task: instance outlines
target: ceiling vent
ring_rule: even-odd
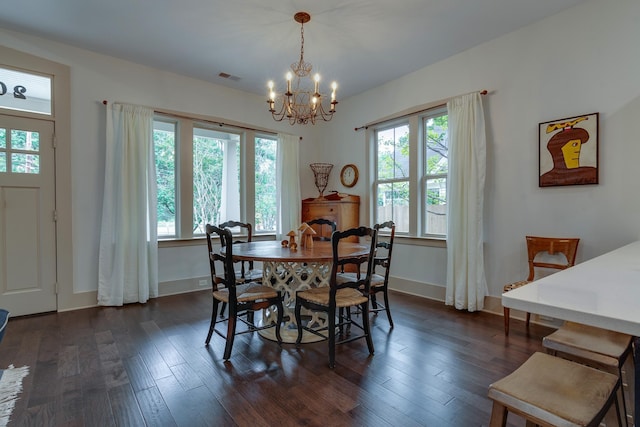
[[[220,77],[234,81],[239,81],[240,79],[240,77],[231,75],[227,73],[222,72],[217,75]]]

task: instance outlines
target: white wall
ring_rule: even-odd
[[[575,236],[582,238],[577,261],[585,260],[640,238],[640,134],[637,123],[640,119],[640,4],[637,0],[596,0],[576,7],[440,62],[341,103],[340,115],[322,137],[332,144],[331,157],[323,160],[335,162],[338,169],[345,163],[354,162],[365,170],[365,132],[354,133],[354,128],[405,109],[476,90],[488,89],[491,93],[484,98],[488,133],[488,157],[485,206],[485,257],[489,294],[499,296],[504,283],[523,279],[526,274],[525,234]],[[538,188],[538,123],[593,112],[600,112],[600,185]],[[397,245],[394,251],[394,274],[403,278],[444,286],[445,249]],[[355,194],[365,194],[364,180],[355,187]]]
[[[204,115],[303,136],[308,140],[309,129],[276,123],[272,120],[262,97],[195,80],[61,44],[15,32],[0,29],[0,40],[5,46],[61,63],[69,65],[71,69],[71,144],[73,240],[74,278],[73,290],[77,293],[97,290],[97,269],[98,249],[104,179],[105,125],[105,109],[101,100],[151,106],[158,109],[171,110]],[[159,281],[173,281],[208,275],[208,264],[202,248],[198,247],[163,248],[159,252]],[[62,287],[72,285],[61,283]]]
[[[640,118],[640,3],[636,0],[594,0],[352,98],[341,100],[334,121],[310,127],[293,127],[275,124],[266,112],[263,98],[21,34],[0,29],[2,45],[71,66],[72,128],[72,169],[74,292],[97,290],[97,255],[102,202],[104,139],[104,110],[100,100],[118,101],[207,115],[302,135],[300,170],[304,198],[318,195],[308,163],[325,161],[335,164],[327,190],[348,191],[339,184],[339,170],[346,163],[357,163],[362,177],[350,193],[359,194],[367,204],[366,146],[363,132],[354,132],[354,128],[410,107],[485,88],[491,92],[484,100],[488,127],[488,172],[486,186],[486,268],[490,294],[499,295],[503,283],[523,278],[526,267],[524,234],[580,236],[582,240],[578,262],[640,238],[640,166],[640,143],[636,123]],[[537,129],[540,122],[592,112],[600,112],[600,185],[575,187],[537,188]],[[394,253],[394,273],[401,287],[411,292],[439,298],[445,282],[445,249],[399,244]],[[207,275],[206,259],[197,248],[168,248],[160,251],[160,280],[169,282]],[[361,222],[369,222],[363,206]]]

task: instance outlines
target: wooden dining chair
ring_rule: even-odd
[[[625,425],[633,425],[633,418],[627,408],[627,400],[631,407],[634,403],[633,398],[633,337],[630,335],[573,322],[566,322],[558,330],[544,337],[542,343],[549,354],[575,361],[618,376],[621,381],[620,394],[619,398],[622,402]],[[623,369],[627,368],[624,376]]]
[[[298,335],[295,346],[300,347],[304,330],[328,340],[329,354],[329,368],[335,368],[335,351],[336,345],[353,341],[362,338],[366,340],[370,355],[374,355],[374,347],[371,335],[369,317],[369,291],[376,245],[377,229],[363,227],[334,232],[331,239],[333,259],[330,276],[329,286],[310,288],[296,292],[295,316],[298,327]],[[367,237],[371,239],[370,247],[366,254],[344,258],[340,256],[340,241],[353,236],[363,238]],[[327,325],[316,329],[303,324],[301,311],[303,307],[309,310],[327,313]],[[344,265],[355,265],[359,270],[363,263],[366,267],[366,274],[356,280],[338,282],[337,275]],[[363,314],[362,320],[359,324],[348,311],[353,307],[359,307]],[[351,326],[355,326],[363,332],[351,335]],[[336,329],[340,331],[336,341]]]
[[[260,282],[262,281],[263,271],[260,269],[254,269],[254,261],[237,261],[233,263],[240,266],[240,270],[235,272],[237,282],[242,283],[246,281]],[[233,235],[234,229],[238,229],[239,233],[235,235],[233,243],[244,243],[252,241],[252,224],[231,220],[219,224],[218,227],[223,229],[229,228]],[[226,304],[222,303],[220,310],[220,317],[223,317],[226,309]],[[251,317],[254,313],[248,313],[250,321],[254,321]]]
[[[381,311],[386,311],[390,327],[393,328],[394,326],[389,306],[388,287],[393,245],[395,234],[395,224],[392,220],[373,226],[378,231],[376,247],[376,254],[374,258],[374,270],[371,279],[371,283],[369,292],[371,303],[370,313],[376,314]],[[338,274],[338,281],[358,280],[360,273],[346,272]],[[376,296],[379,292],[383,294],[384,304],[382,304],[378,301]]]
[[[488,396],[493,402],[489,427],[506,427],[508,412],[524,417],[528,426],[598,427],[604,419],[612,415],[611,411],[615,410],[617,425],[622,425],[617,392],[620,387],[620,381],[617,376],[571,361],[540,352],[536,352],[512,373],[489,386]],[[612,425],[607,418],[607,426]]]
[[[331,235],[337,228],[336,222],[328,219],[322,218],[316,218],[309,221],[306,221],[307,225],[313,227],[317,234],[313,236],[313,240],[324,241],[331,241]]]
[[[259,283],[247,281],[238,284],[233,263],[233,249],[232,234],[228,229],[224,229],[207,224],[205,229],[209,254],[210,265],[214,266],[216,262],[221,262],[224,267],[224,274],[218,277],[213,269],[211,275],[219,278],[222,289],[213,289],[213,303],[210,326],[205,343],[209,345],[213,332],[226,339],[226,343],[223,357],[225,361],[230,358],[235,336],[237,335],[275,327],[277,342],[281,344],[280,326],[283,320],[283,300],[281,292]],[[267,309],[275,306],[277,313],[277,320],[275,324],[257,325],[251,321],[253,316],[242,317],[244,313]],[[227,321],[227,329],[226,334],[221,332],[216,329],[218,306],[220,302],[228,305],[228,316],[218,321]],[[212,238],[219,237],[221,248],[224,248],[224,254],[217,250],[213,250]],[[246,324],[247,330],[237,331],[236,325],[238,320]]]
[[[242,238],[235,235],[233,243],[237,243],[252,242],[252,232],[253,226],[249,223],[245,223],[231,220],[222,223],[217,226],[220,228],[229,228],[233,234],[234,229],[238,228],[242,237]],[[236,274],[238,281],[261,281],[263,273],[261,269],[254,269],[254,265],[253,261],[239,261],[235,264],[240,264],[240,271],[236,272]]]
[[[546,269],[563,270],[575,265],[575,259],[580,238],[565,238],[526,236],[529,273],[527,279],[521,281],[510,283],[504,286],[503,292],[508,292],[512,290],[526,285],[536,278],[537,271]],[[538,256],[544,253],[551,255],[562,254],[565,258],[565,262],[554,262],[543,259],[539,259]],[[505,336],[509,335],[510,308],[503,306],[504,314],[504,324]],[[529,327],[530,321],[530,313],[526,313],[526,326]]]

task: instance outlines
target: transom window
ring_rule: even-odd
[[[42,114],[50,116],[52,112],[52,82],[51,77],[0,67],[0,107],[11,110]]]

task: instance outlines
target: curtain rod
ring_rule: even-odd
[[[427,111],[437,107],[443,105],[438,102],[433,104],[434,105],[424,109],[400,115],[396,117],[393,117],[358,127],[354,128],[356,132],[363,129],[367,129],[371,126],[374,126],[385,122],[402,118]],[[482,95],[488,95],[488,90],[482,90],[478,92]],[[456,97],[450,97],[441,101],[446,104],[447,101],[452,99]],[[473,91],[468,93],[474,93]]]
[[[220,126],[229,126],[246,130],[255,131],[266,134],[271,135],[277,135],[277,132],[270,131],[262,129],[253,128],[240,125],[226,123],[212,120],[197,118],[192,117],[179,114],[172,112],[160,110],[152,107],[147,107],[153,109],[155,113],[168,115],[174,117],[183,119],[194,120]],[[108,100],[103,100],[102,102],[103,106],[108,104]],[[299,138],[302,140],[302,137]]]

